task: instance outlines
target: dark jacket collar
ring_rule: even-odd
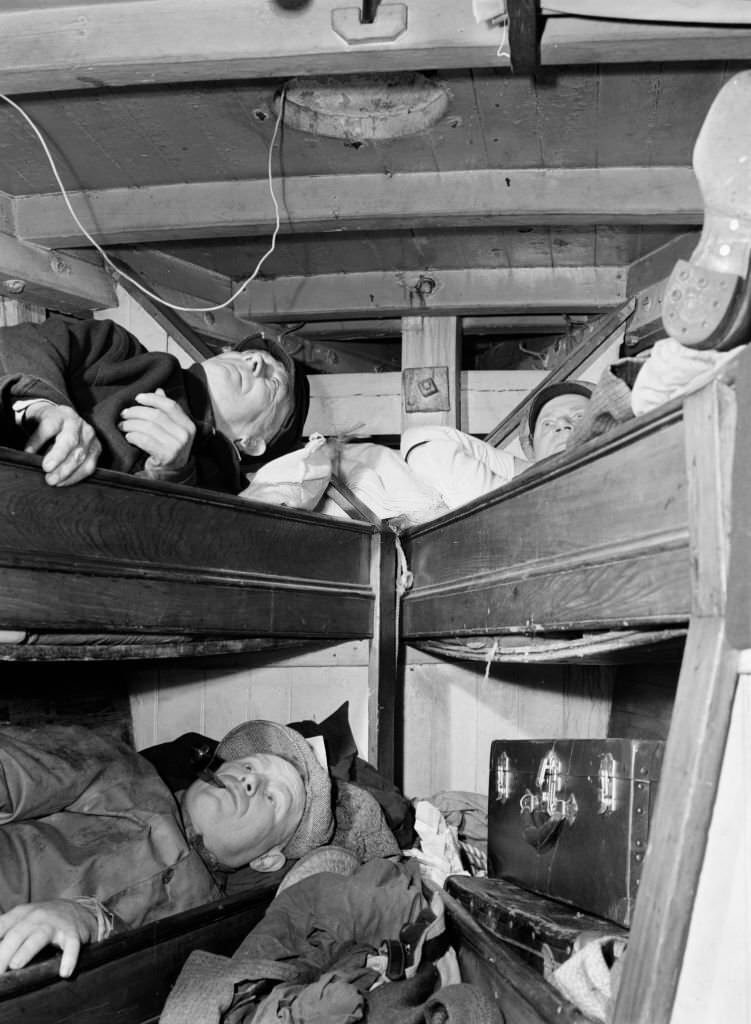
[[[197,469],[198,482],[200,486],[237,494],[247,485],[247,479],[241,471],[239,455],[233,441],[216,428],[205,371],[200,364],[194,363],[183,371],[185,393],[189,413],[196,424],[197,430],[193,451]]]

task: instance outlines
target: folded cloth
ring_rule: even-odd
[[[718,367],[737,355],[737,351],[733,349],[726,352],[691,348],[683,345],[673,338],[665,338],[655,342],[634,383],[631,396],[631,405],[635,415],[641,415],[679,395],[689,393],[699,388],[710,379]]]
[[[406,855],[414,858],[419,865],[422,877],[440,889],[449,874],[467,874],[462,862],[455,828],[449,826],[438,808],[428,800],[414,799],[416,812],[415,829],[420,841],[420,847],[404,851]]]
[[[424,1012],[424,1019],[427,1024],[488,1024],[505,1024],[504,1017],[500,1011],[479,989],[468,983],[457,983],[445,987],[428,999]]]
[[[247,487],[239,493],[238,497],[310,511],[319,503],[330,481],[332,469],[331,455],[325,439],[321,434],[313,434],[304,448],[284,455],[265,464],[253,475]]]
[[[436,517],[447,510],[439,492],[414,474],[397,452],[382,445],[367,442],[340,444],[333,458],[334,474],[381,519],[400,518],[405,525],[417,524]],[[316,510],[328,514],[333,512],[330,499],[325,500]]]
[[[584,942],[569,958],[549,975],[548,979],[555,988],[586,1015],[603,1024],[610,1020],[622,966],[621,958],[626,946],[626,940],[620,935],[601,935]],[[581,942],[582,936],[576,942]]]

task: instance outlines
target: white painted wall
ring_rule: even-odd
[[[92,313],[94,318],[111,320],[128,330],[149,350],[167,352],[175,356],[184,368],[195,362],[167,333],[120,285],[116,285],[116,293],[119,303],[117,307]]]
[[[611,702],[610,673],[593,667],[492,665],[488,674],[484,663],[444,661],[408,647],[405,660],[405,757],[404,790],[407,795],[428,797],[442,790],[464,790],[487,795],[490,747],[493,739],[550,738],[593,738],[606,736]]]
[[[368,718],[367,641],[355,641],[319,650],[285,654],[281,661],[279,651],[240,657],[226,657],[193,662],[177,661],[145,666],[134,664],[130,692],[135,746],[139,749],[194,731],[219,739],[236,724],[256,717],[285,723],[305,719],[321,721],[344,701],[349,700],[349,719],[355,741],[362,756],[367,758]]]
[[[671,1020],[671,1024],[715,1024],[747,1024],[751,1019],[751,857],[751,817],[747,789],[751,771],[751,675],[740,675],[720,781],[708,838],[708,843],[697,892]]]

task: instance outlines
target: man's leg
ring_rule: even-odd
[[[748,341],[751,334],[751,70],[736,75],[724,85],[711,105],[694,146],[693,165],[704,201],[704,221],[700,240],[690,259],[678,261],[667,284],[663,301],[663,324],[668,334],[684,345],[697,348],[728,349]]]

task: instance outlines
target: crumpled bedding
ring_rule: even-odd
[[[325,872],[310,876],[277,894],[260,923],[252,930],[230,959],[199,951],[191,953],[163,1009],[159,1024],[221,1024],[240,1024],[257,1006],[255,982],[271,978],[293,987],[278,995],[288,1000],[283,1015],[269,1019],[294,1023],[322,1020],[332,1024],[346,1024],[351,1018],[351,988],[360,995],[360,1009],[364,1007],[365,994],[380,975],[369,961],[385,940],[397,940],[403,925],[415,922],[420,914],[431,909],[416,866],[376,858],[347,876]],[[323,995],[330,1001],[323,1016],[304,1017],[299,1012],[310,997],[318,1013]],[[317,986],[299,1003],[302,988]]]

